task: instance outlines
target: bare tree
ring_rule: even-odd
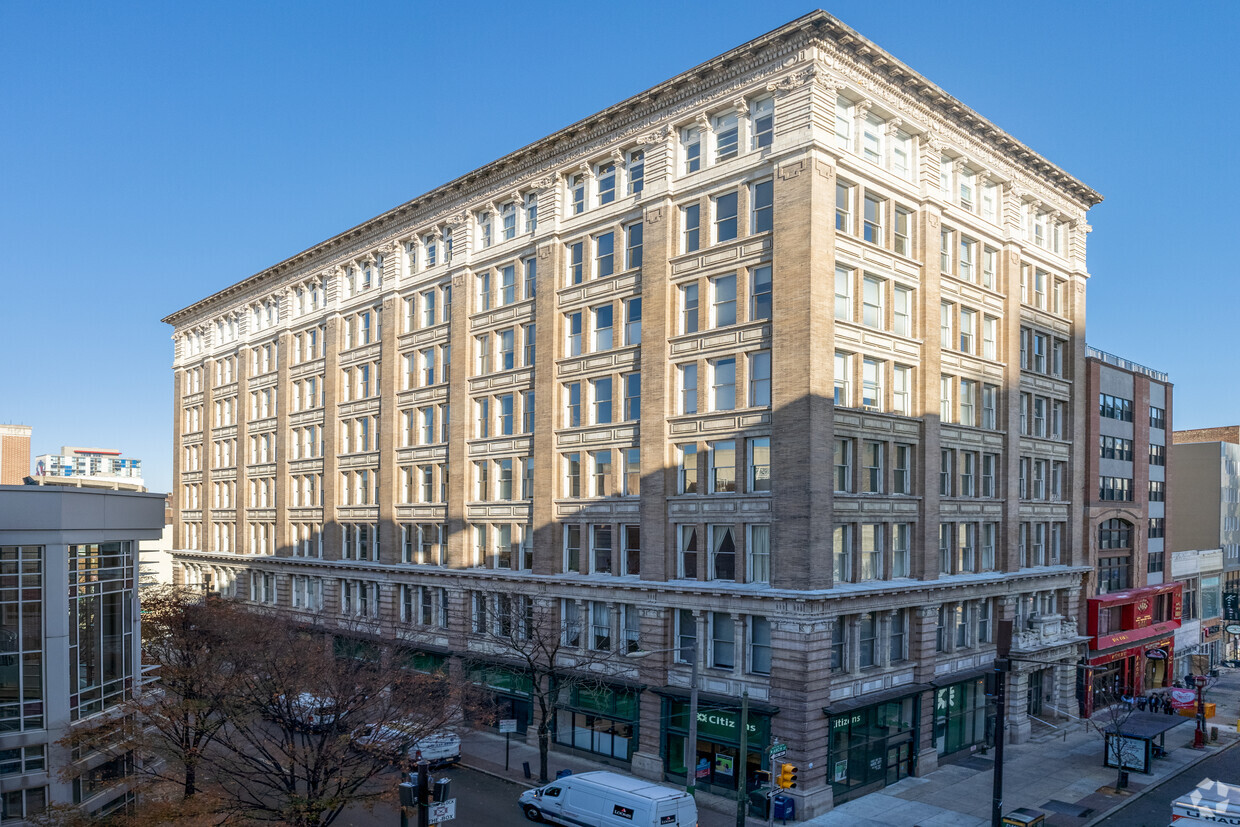
[[[193,591],[170,586],[143,592],[142,636],[144,665],[151,668],[159,683],[150,685],[108,713],[77,724],[61,744],[79,753],[100,755],[109,760],[138,758],[133,767],[140,780],[151,786],[178,785],[182,801],[187,801],[199,791],[199,775],[207,751],[218,735],[237,699],[238,660],[228,641],[242,618],[239,608]],[[87,771],[74,764],[64,771],[67,780]]]
[[[1129,769],[1141,756],[1133,739],[1125,734],[1125,727],[1137,710],[1134,697],[1131,691],[1094,690],[1094,712],[1089,721],[1102,734],[1108,757],[1116,763],[1117,771],[1116,792],[1120,790],[1125,770]]]
[[[446,674],[427,674],[404,668],[400,652],[372,640],[348,656],[337,656],[331,635],[304,626],[297,617],[284,612],[259,611],[182,590],[168,590],[144,600],[144,640],[147,659],[159,667],[161,682],[112,712],[79,724],[63,743],[91,756],[65,773],[84,776],[104,758],[135,764],[147,802],[132,816],[132,824],[179,823],[221,823],[238,819],[306,827],[331,824],[347,805],[377,801],[392,791],[374,781],[421,739],[461,720],[473,693],[452,687]],[[178,794],[169,798],[168,784],[175,784]]]
[[[220,794],[226,800],[228,811],[252,820],[284,823],[298,827],[331,824],[348,804],[373,802],[391,791],[371,782],[396,760],[403,761],[406,747],[460,719],[468,699],[450,684],[446,674],[426,674],[405,669],[387,648],[375,642],[354,656],[338,657],[328,636],[308,631],[290,619],[275,614],[250,627],[236,643],[250,648],[249,667],[240,684],[237,709],[227,720],[212,748],[212,765]]]
[[[483,648],[493,661],[510,665],[529,676],[539,751],[539,783],[549,781],[548,758],[551,733],[557,702],[561,694],[581,688],[598,689],[621,670],[619,657],[637,649],[637,638],[627,636],[622,627],[616,640],[616,618],[609,618],[606,626],[591,624],[590,618],[577,614],[579,604],[541,596],[525,595],[490,588],[474,590],[470,631],[480,639]]]

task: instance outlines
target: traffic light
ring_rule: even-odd
[[[789,763],[782,763],[780,773],[777,779],[777,783],[780,788],[787,789],[791,789],[796,787],[797,773],[797,767]]]
[[[771,778],[771,772],[762,770],[758,770],[754,772],[754,780],[758,786],[766,786],[770,784]]]

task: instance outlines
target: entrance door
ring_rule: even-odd
[[[1031,716],[1038,716],[1042,715],[1042,705],[1043,701],[1042,688],[1042,683],[1043,671],[1030,672],[1027,699],[1027,714]]]
[[[886,757],[886,784],[889,785],[911,774],[911,760],[912,756],[911,747],[911,742],[904,743],[888,747]]]

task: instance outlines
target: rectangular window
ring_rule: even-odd
[[[836,524],[833,533],[833,576],[834,582],[839,583],[852,582],[852,524]]]
[[[754,184],[751,189],[751,234],[755,234],[770,231],[773,225],[773,182],[769,180]]]
[[[566,321],[566,340],[565,355],[570,357],[581,355],[582,349],[582,330],[583,316],[582,311],[568,314]]]
[[[754,321],[771,318],[772,308],[772,268],[768,265],[754,268],[750,273],[751,300],[750,305],[750,321]]]
[[[842,96],[838,96],[835,105],[836,142],[838,146],[851,150],[854,119],[852,102]]]
[[[771,405],[771,354],[768,350],[752,354],[749,358],[749,381],[750,385],[749,402],[750,407],[762,407]]]
[[[729,111],[713,118],[712,130],[715,137],[715,151],[713,162],[721,162],[737,156],[739,148],[739,121],[738,114],[734,111]]]
[[[682,252],[688,253],[698,250],[700,246],[700,205],[695,203],[681,207],[682,247]]]
[[[846,268],[837,266],[835,273],[835,319],[853,322],[852,303],[852,271]]]
[[[737,322],[736,281],[736,274],[732,274],[711,279],[712,293],[712,326],[717,328],[732,325]]]
[[[838,493],[850,493],[852,489],[853,440],[843,438],[836,438],[834,442],[834,490]]]
[[[566,416],[565,427],[579,427],[581,423],[581,382],[573,382],[565,385],[566,397]]]
[[[610,574],[612,570],[612,533],[610,525],[592,525],[590,533],[591,544],[590,553],[590,573]]]
[[[697,412],[697,363],[688,363],[678,367],[680,391],[680,414],[693,414]]]
[[[715,236],[715,243],[736,239],[738,233],[737,220],[738,199],[736,191],[718,196],[714,200],[714,206],[715,216],[714,220]]]
[[[729,440],[711,443],[710,447],[711,481],[710,493],[736,493],[736,464],[735,443]]]
[[[973,426],[977,425],[976,412],[977,382],[973,380],[961,379],[960,386],[959,425]]]
[[[516,367],[515,358],[515,330],[511,328],[500,331],[497,336],[499,347],[499,354],[500,370],[511,370]]]
[[[698,493],[698,467],[697,446],[693,444],[680,445],[679,452],[678,479],[679,483],[678,488],[679,493],[686,494]]]
[[[686,127],[681,134],[681,144],[685,175],[697,171],[701,168],[701,129],[697,127]]]
[[[581,284],[584,279],[584,243],[579,241],[568,245],[568,280],[570,285],[574,285]]]
[[[712,411],[734,410],[736,406],[735,384],[736,378],[736,358],[724,358],[711,361],[712,375]]]
[[[636,421],[640,419],[641,409],[641,376],[640,371],[622,375],[623,393],[623,417],[625,421]]]
[[[875,666],[877,659],[876,651],[877,647],[877,624],[873,614],[866,613],[859,616],[857,621],[858,637],[858,666],[863,669]]]
[[[750,116],[752,127],[752,145],[755,150],[770,146],[773,142],[774,98],[770,97],[765,97],[752,102],[750,109]]]
[[[997,497],[996,474],[998,455],[984,452],[981,457],[981,477],[980,496],[986,498]]]
[[[614,271],[614,252],[615,242],[614,233],[608,232],[594,236],[595,259],[594,264],[594,278],[602,278],[612,275]]]
[[[747,570],[749,582],[766,583],[770,581],[770,525],[756,525],[750,524],[747,547],[749,558]]]
[[[644,150],[636,149],[627,153],[626,165],[628,176],[628,187],[627,191],[630,196],[640,194],[644,186]]]
[[[896,253],[906,256],[912,256],[911,233],[911,223],[912,213],[908,210],[901,207],[896,207],[893,231],[893,248]]]
[[[884,244],[883,218],[886,207],[886,201],[867,192],[863,200],[863,239],[867,242],[880,245]]]
[[[612,397],[612,377],[606,377],[592,380],[591,381],[593,393],[594,412],[593,424],[610,424],[613,420]]]
[[[524,298],[532,298],[536,295],[537,275],[537,260],[534,256],[523,260],[524,280]]]
[[[710,667],[724,669],[731,669],[735,667],[735,640],[734,623],[731,615],[723,612],[711,612],[709,616],[710,622]]]
[[[953,492],[954,462],[955,455],[953,449],[940,449],[940,481],[939,492],[941,496],[948,497],[952,496]]]
[[[893,332],[897,335],[907,337],[912,336],[912,290],[904,287],[895,287],[893,294]]]
[[[869,327],[881,329],[884,327],[884,313],[883,300],[885,285],[883,281],[877,278],[868,275],[863,278],[862,311],[862,323]]]
[[[997,428],[997,419],[998,387],[993,385],[985,384],[982,390],[982,427],[993,430]]]
[[[893,477],[893,493],[907,495],[913,492],[912,478],[912,445],[897,443],[894,448]]]
[[[623,496],[637,496],[640,492],[640,448],[627,448],[622,450],[620,455],[624,465],[622,478],[623,486]]]
[[[897,523],[892,525],[892,578],[910,577],[910,549],[911,525],[907,523]]]
[[[697,332],[699,324],[699,308],[698,285],[694,283],[684,285],[680,288],[681,308],[681,334],[687,334]]]
[[[642,263],[643,239],[643,225],[640,221],[625,227],[626,251],[626,269],[632,269],[641,267]]]
[[[883,385],[882,381],[885,368],[885,363],[870,359],[864,359],[862,363],[863,368],[862,375],[862,405],[869,410],[882,410],[883,392]]]
[[[941,423],[950,423],[955,421],[955,408],[953,396],[954,388],[954,381],[953,377],[947,376],[941,376],[940,399],[940,419]]]
[[[770,437],[759,437],[749,439],[749,465],[748,484],[750,493],[769,492],[771,488],[770,477],[771,468],[770,461]]]
[[[884,471],[883,457],[884,453],[884,443],[876,441],[866,441],[862,442],[861,473],[861,493],[883,493]]]
[[[613,347],[613,305],[607,304],[593,310],[594,342],[593,352],[599,352],[609,350]]]
[[[852,189],[851,185],[844,183],[836,183],[836,207],[835,228],[838,233],[851,234],[852,230],[852,214],[851,207]]]
[[[959,314],[959,329],[960,351],[971,354],[975,353],[976,315],[976,311],[961,307]]]
[[[843,407],[851,407],[853,403],[852,398],[851,355],[837,351],[834,356],[834,404]]]

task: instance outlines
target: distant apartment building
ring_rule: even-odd
[[[64,446],[59,454],[44,454],[36,457],[33,481],[37,484],[64,484],[124,488],[133,490],[142,489],[144,485],[141,469],[141,460],[122,456],[119,450]]]
[[[489,656],[484,633],[508,622],[509,607],[536,600],[555,609],[570,650],[652,652],[639,661],[618,657],[598,693],[559,699],[555,746],[602,756],[638,773],[729,796],[768,765],[763,749],[776,736],[801,768],[796,811],[806,815],[973,752],[992,740],[995,621],[1016,622],[1009,738],[1027,739],[1034,720],[1070,710],[1084,637],[1075,620],[1092,556],[1082,536],[1086,457],[1085,313],[1087,212],[1101,197],[829,15],[817,11],[173,313],[175,564],[179,581],[302,614],[347,636],[365,634],[485,687],[532,734],[528,678]],[[699,666],[703,704],[695,743],[686,743],[691,659]],[[737,706],[748,695],[751,734],[742,756]]]
[[[88,813],[101,815],[125,807],[133,798],[128,782],[136,755],[107,761],[97,753],[75,756],[57,743],[76,724],[106,712],[141,689],[139,604],[137,598],[138,542],[159,537],[163,527],[163,496],[143,493],[26,485],[0,487],[0,610],[0,822],[18,824],[54,804],[79,806]]]
[[[1211,665],[1223,657],[1237,658],[1236,637],[1225,634],[1224,621],[1240,621],[1240,426],[1221,427],[1174,431],[1171,461],[1171,484],[1175,490],[1175,513],[1176,527],[1171,536],[1171,552],[1194,552],[1195,556],[1213,550],[1221,551],[1221,573],[1209,568],[1205,572],[1185,570],[1185,619],[1198,621],[1200,628],[1197,672],[1207,661]],[[1230,610],[1228,615],[1215,601],[1217,595]]]
[[[23,425],[0,424],[0,485],[21,485],[30,472],[31,444],[32,427]]]

